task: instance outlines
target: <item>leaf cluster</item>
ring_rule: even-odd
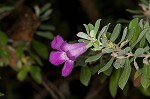
[[[78,41],[87,43],[87,48],[90,48],[92,52],[98,52],[94,55],[88,55],[86,61],[85,59],[85,63],[88,63],[86,69],[84,66],[81,70],[81,75],[80,79],[83,84],[86,85],[88,84],[90,80],[89,80],[93,74],[93,70],[94,70],[94,74],[96,73],[100,74],[103,73],[107,75],[107,76],[111,76],[110,79],[109,87],[111,95],[114,97],[116,96],[118,87],[119,87],[123,90],[125,87],[129,79],[132,79],[131,74],[133,70],[137,72],[134,73],[134,78],[133,82],[137,83],[141,83],[140,84],[146,91],[150,84],[150,74],[149,76],[150,68],[150,26],[148,21],[144,21],[143,19],[139,20],[140,19],[136,18],[132,20],[131,20],[128,26],[123,29],[123,32],[122,29],[121,24],[117,24],[114,28],[112,32],[108,32],[109,24],[105,26],[100,30],[99,29],[101,20],[96,21],[95,26],[91,24],[86,25],[84,24],[87,33],[80,32],[76,35],[81,38],[83,38]],[[140,76],[140,82],[138,82],[134,81]],[[104,63],[103,65],[101,64]]]

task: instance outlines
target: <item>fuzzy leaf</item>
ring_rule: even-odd
[[[150,30],[149,28],[146,34],[146,38],[148,41],[150,45]]]
[[[100,25],[100,23],[101,19],[100,19],[96,21],[94,29],[95,34],[94,37],[95,37],[99,29]]]
[[[100,40],[101,36],[106,33],[109,27],[110,23],[109,24],[103,27],[100,32],[98,36],[98,40]]]
[[[138,39],[141,32],[142,31],[139,25],[138,26],[138,23],[136,27],[133,27],[134,32],[132,37],[130,41],[129,40],[129,45],[132,46],[135,44]]]
[[[147,34],[148,29],[149,28],[145,29],[140,33],[140,34],[137,40],[133,45],[132,47],[133,49],[135,45],[140,41],[141,41],[141,40],[145,34],[146,32]]]
[[[119,77],[119,82],[118,83],[119,87],[123,90],[129,78],[131,72],[131,68],[129,59],[126,59],[125,67],[124,68],[120,78]]]
[[[134,55],[135,53],[135,57],[137,57],[142,54],[144,53],[144,49],[143,48],[139,48],[135,51]]]
[[[143,22],[144,24],[143,19],[141,19],[139,23],[139,25],[141,28],[142,30],[144,27]]]
[[[149,22],[148,21],[144,24],[144,28],[149,28],[150,26],[149,27]]]
[[[86,34],[82,32],[79,32],[77,35],[78,37],[89,40],[89,36]]]
[[[144,36],[139,43],[139,47],[142,48],[146,46],[147,46],[146,37]]]
[[[121,29],[121,24],[117,24],[114,29],[110,38],[111,41],[114,42],[116,40],[120,33]]]
[[[124,65],[126,61],[126,59],[118,59],[114,62],[113,66],[117,69],[122,68]]]
[[[123,32],[122,38],[121,39],[119,43],[117,44],[119,44],[124,41],[125,37],[126,39],[127,31],[127,27],[126,27]]]
[[[93,30],[94,28],[94,27],[90,22],[88,25],[89,31]]]
[[[134,30],[133,29],[129,29],[128,31],[127,38],[129,41],[132,39],[134,32]]]
[[[144,64],[144,65],[141,78],[141,84],[145,90],[146,89],[147,89],[150,84],[150,78],[147,78],[148,68],[147,69],[148,65]]]
[[[102,68],[98,71],[98,75],[99,74],[102,72],[107,71],[105,70],[109,69],[110,65],[111,67],[114,60],[114,57],[112,57],[108,63]]]
[[[83,24],[85,28],[88,35],[89,35],[89,31],[90,33],[88,26],[85,24]]]
[[[95,61],[99,59],[102,55],[101,53],[88,57],[85,61],[86,63],[89,62]]]

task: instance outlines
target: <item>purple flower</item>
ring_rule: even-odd
[[[61,36],[57,35],[53,40],[51,43],[51,47],[56,50],[58,51],[51,52],[49,57],[49,61],[53,64],[57,66],[63,63],[64,63],[64,67],[62,69],[62,76],[66,77],[67,76],[70,74],[73,68],[73,66],[75,59],[85,52],[87,50],[86,45],[88,44],[84,43],[81,43],[69,44],[65,41],[63,39]]]

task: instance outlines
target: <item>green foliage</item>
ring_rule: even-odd
[[[24,81],[29,71],[29,68],[31,67],[27,66],[23,66],[19,71],[17,75],[17,77],[20,81]]]
[[[86,62],[90,62],[98,60],[102,55],[101,53],[99,54],[97,54],[89,57],[84,61]]]
[[[114,60],[113,56],[108,63],[102,68],[98,71],[98,74],[105,71],[111,67]]]
[[[88,66],[84,66],[86,67],[82,67],[80,73],[80,80],[83,85],[88,86],[89,82],[91,78],[91,72]]]
[[[117,24],[114,29],[110,38],[111,41],[114,42],[116,40],[120,33],[121,29],[121,24]]]
[[[99,75],[102,71],[106,76],[111,76],[109,86],[110,92],[112,96],[112,97],[116,97],[117,91],[118,86],[123,90],[125,87],[132,71],[132,67],[130,66],[135,66],[136,71],[134,75],[134,80],[141,75],[141,77],[140,82],[144,89],[148,88],[150,84],[150,66],[148,65],[150,61],[149,59],[150,57],[149,51],[150,49],[149,45],[150,43],[150,35],[149,37],[150,31],[149,22],[142,20],[144,19],[138,20],[140,19],[136,18],[132,20],[131,20],[128,27],[123,28],[123,33],[121,33],[121,24],[117,24],[114,28],[112,32],[108,32],[108,28],[110,24],[109,24],[105,26],[100,30],[99,31],[98,25],[100,28],[100,20],[96,21],[95,26],[91,25],[93,24],[84,25],[86,29],[87,33],[80,32],[76,35],[82,38],[84,42],[88,43],[87,48],[91,47],[91,51],[99,52],[92,56],[88,56],[85,62],[91,64],[92,68],[91,67],[92,75],[96,73],[96,71]],[[111,60],[109,60],[99,64],[99,58],[101,63],[101,61],[104,57],[106,57]],[[85,85],[86,80],[82,81],[81,79],[81,82]],[[116,40],[120,40],[118,44],[116,44]],[[138,62],[138,59],[142,59],[143,61]],[[83,73],[83,68],[81,70]],[[141,66],[142,67],[144,68],[142,70]],[[88,77],[88,81],[89,83],[89,79]],[[116,70],[112,69],[115,68]],[[83,75],[83,74],[84,73],[80,74]]]
[[[141,81],[141,85],[142,85],[144,89],[147,89],[150,84],[150,75],[149,73],[150,71],[149,72],[150,68],[149,70],[150,66],[145,64],[142,71]]]
[[[2,46],[6,45],[8,41],[8,37],[7,36],[4,32],[0,31],[0,46]]]
[[[39,84],[43,83],[42,82],[42,80],[41,69],[37,66],[32,66],[30,70],[30,73],[33,79]]]
[[[131,70],[130,62],[129,59],[126,59],[126,61],[125,66],[121,75],[118,82],[119,87],[123,90],[130,76]]]
[[[48,58],[48,50],[46,46],[42,43],[36,40],[33,40],[32,43],[33,48],[35,51],[41,58],[46,59]]]
[[[0,97],[3,96],[4,96],[4,94],[0,92]]]

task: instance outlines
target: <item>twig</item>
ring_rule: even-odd
[[[46,78],[44,78],[44,81],[47,82],[48,86],[52,88],[53,90],[53,92],[54,90],[56,94],[57,93],[60,97],[61,99],[65,99],[65,97],[62,92],[58,91],[58,87],[57,89],[56,86],[50,81]]]
[[[59,98],[48,85],[43,81],[42,84],[45,88],[51,95],[54,99],[59,99]]]

